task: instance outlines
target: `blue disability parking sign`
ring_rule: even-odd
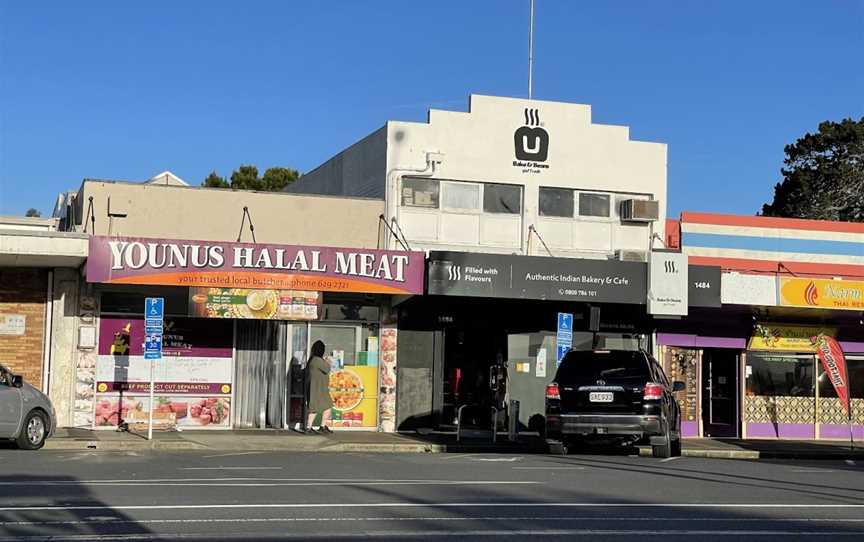
[[[557,321],[556,352],[556,365],[560,365],[562,360],[572,347],[573,319],[573,314],[569,313],[558,313]]]

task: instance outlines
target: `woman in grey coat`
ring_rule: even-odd
[[[329,391],[329,381],[330,365],[324,358],[326,348],[324,343],[318,339],[311,347],[311,356],[306,366],[308,391],[308,411],[307,429],[327,433],[331,432],[327,425],[331,419],[333,403]]]

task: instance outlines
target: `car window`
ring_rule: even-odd
[[[662,383],[664,386],[669,387],[669,382],[664,373],[661,366],[656,361],[652,360],[651,364],[655,375],[655,382]]]
[[[7,385],[5,386],[11,385],[11,378],[8,374],[8,373],[2,370],[0,370],[0,385]]]
[[[612,351],[605,353],[596,353],[592,351],[580,352],[573,351],[567,354],[558,370],[556,381],[560,383],[567,382],[595,381],[599,380],[610,381],[625,379],[631,379],[648,380],[652,378],[646,358],[643,353],[627,351]]]

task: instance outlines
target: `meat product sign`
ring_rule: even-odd
[[[90,238],[87,271],[87,282],[103,283],[268,289],[306,290],[398,294],[421,294],[424,286],[424,253],[412,252],[280,245],[94,236]]]
[[[823,334],[820,334],[812,339],[815,345],[818,356],[848,416],[849,414],[849,386],[847,366],[842,349],[837,341],[833,338]]]

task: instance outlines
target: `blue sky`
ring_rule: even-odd
[[[22,214],[31,206],[49,214],[58,191],[77,188],[84,177],[142,180],[168,168],[195,185],[214,169],[226,176],[241,163],[291,166],[304,172],[389,120],[425,120],[427,107],[465,110],[469,93],[526,96],[527,0],[495,0],[260,2],[37,2],[4,0],[0,2],[0,214]],[[594,122],[630,125],[632,138],[664,142],[669,145],[669,215],[695,210],[753,214],[771,197],[783,158],[783,147],[827,119],[864,116],[864,1],[586,2],[537,0],[535,98],[592,104]]]

